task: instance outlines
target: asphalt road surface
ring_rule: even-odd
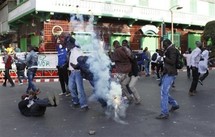
[[[128,108],[126,114],[126,118],[122,119],[129,124],[120,124],[105,115],[103,110],[98,102],[89,102],[90,111],[83,112],[78,108],[74,109],[71,105],[71,97],[60,97],[60,106],[47,108],[46,113],[43,117],[26,117],[20,114],[17,105],[20,100],[20,96],[25,92],[26,84],[19,86],[18,85],[13,88],[0,86],[0,137],[86,137],[90,136],[97,137],[215,137],[215,71],[211,70],[209,75],[205,81],[203,86],[199,85],[197,88],[198,94],[193,97],[188,96],[188,92],[191,82],[192,81],[186,78],[186,72],[180,72],[176,80],[176,89],[171,89],[170,93],[178,102],[180,106],[180,109],[173,113],[171,113],[169,119],[165,120],[158,120],[154,118],[160,113],[160,91],[157,79],[150,77],[141,77],[136,86],[137,90],[139,91],[142,98],[141,105],[137,106],[135,104],[131,104]],[[35,83],[43,92],[37,97],[42,98],[46,97],[46,93],[48,92],[56,91],[60,93],[60,86],[59,82],[51,82],[47,83]],[[85,89],[88,97],[92,94],[92,90],[88,82],[85,80]],[[95,135],[89,135],[89,131],[95,131]]]

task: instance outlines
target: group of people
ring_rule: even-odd
[[[30,45],[28,45],[28,53],[24,54],[26,55],[18,56],[18,52],[13,53],[13,54],[6,50],[5,49],[3,59],[5,66],[5,70],[4,81],[2,86],[6,87],[7,85],[7,79],[10,83],[12,88],[13,86],[14,88],[15,84],[10,75],[10,71],[12,68],[12,64],[15,63],[16,67],[16,72],[18,77],[19,83],[19,85],[22,85],[23,83],[22,79],[28,79],[28,86],[26,90],[26,93],[29,93],[29,91],[33,90],[33,92],[39,92],[39,90],[35,85],[33,82],[34,77],[35,77],[38,65],[38,57],[37,50],[34,46]],[[25,71],[27,68],[27,76],[26,78]],[[14,53],[14,57],[13,55]]]
[[[169,116],[169,112],[173,112],[179,108],[178,102],[173,98],[170,96],[169,91],[176,77],[177,73],[176,65],[178,56],[177,54],[177,50],[170,40],[169,41],[168,39],[163,41],[164,54],[163,58],[164,62],[164,66],[163,75],[161,81],[161,114],[155,118],[160,119],[167,119]],[[192,52],[190,48],[189,50],[182,55],[186,58],[187,72],[187,77],[190,78],[192,73],[192,82],[188,93],[190,97],[191,96],[195,96],[197,92],[196,89],[199,82],[202,86],[203,84],[203,80],[207,77],[209,73],[208,64],[209,52],[207,48],[202,46],[204,45],[200,41],[196,41],[195,46],[196,44],[196,47]],[[172,105],[171,109],[168,110],[168,104]]]
[[[80,107],[81,111],[86,111],[89,109],[86,94],[84,89],[83,78],[89,81],[93,89],[95,85],[96,78],[89,68],[89,62],[87,62],[89,56],[84,55],[84,54],[80,47],[76,45],[76,40],[67,33],[63,32],[56,41],[56,45],[58,60],[57,68],[58,70],[59,79],[62,91],[59,95],[55,94],[44,99],[37,98],[37,94],[41,91],[34,85],[33,80],[37,70],[38,56],[33,46],[28,46],[29,51],[24,60],[14,56],[14,59],[25,64],[27,68],[28,87],[19,104],[19,108],[22,114],[26,116],[39,116],[44,115],[47,106],[57,106],[59,102],[58,96],[60,95],[71,96],[72,103],[75,108]],[[132,51],[127,40],[123,40],[121,44],[116,39],[113,43],[114,50],[108,53],[110,60],[115,63],[115,71],[114,76],[121,86],[123,99],[126,99],[128,103],[141,104],[141,98],[138,91],[136,90],[135,85],[139,78],[139,73],[140,69],[138,65],[142,64],[146,73],[146,77],[150,76],[149,67],[151,62],[152,75],[157,68],[157,77],[160,81],[161,103],[161,113],[155,118],[160,119],[167,119],[169,116],[169,112],[173,112],[179,108],[179,104],[174,98],[170,96],[169,90],[174,82],[178,73],[176,65],[178,56],[178,50],[170,40],[168,39],[163,41],[163,50],[158,50],[151,56],[146,47],[142,54],[143,62],[138,62],[136,56]],[[192,75],[193,78],[189,92],[190,97],[196,95],[196,88],[198,83],[203,84],[202,81],[209,75],[207,63],[209,53],[207,49],[202,49],[202,42],[196,42],[196,48],[192,51],[187,52],[183,55],[187,60],[187,75],[190,79],[191,73],[189,70],[192,70]],[[7,64],[7,61],[13,60],[12,57],[5,55],[4,59],[5,61],[5,74],[7,75],[11,66]],[[107,102],[106,98],[96,98],[103,108],[107,107]],[[11,79],[7,77],[11,83],[11,87],[15,85]],[[171,104],[171,109],[168,109],[168,104]],[[160,71],[162,72],[162,76],[160,75]],[[6,86],[5,82],[2,86]],[[95,88],[92,92],[95,93]],[[202,74],[202,77],[198,77]]]

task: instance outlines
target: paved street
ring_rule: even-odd
[[[160,113],[160,95],[158,83],[155,78],[148,78],[142,77],[137,84],[137,89],[140,93],[142,97],[142,104],[138,106],[133,104],[128,107],[127,111],[127,115],[124,121],[128,122],[128,124],[120,124],[111,119],[108,119],[104,114],[103,110],[97,102],[89,102],[90,111],[86,112],[82,112],[78,109],[71,108],[71,104],[70,97],[60,97],[60,106],[48,108],[44,117],[25,117],[20,114],[17,105],[20,99],[20,97],[26,88],[26,84],[21,86],[17,86],[13,88],[0,86],[0,137],[86,137],[90,136],[99,137],[215,137],[215,87],[214,85],[215,71],[213,70],[204,82],[204,86],[198,85],[197,89],[198,93],[196,96],[192,97],[187,96],[191,81],[186,78],[186,72],[180,72],[176,82],[176,88],[169,93],[177,100],[180,105],[180,109],[178,111],[171,114],[168,120],[158,120],[154,118]],[[47,91],[60,91],[60,84],[57,82],[52,82],[48,83],[36,83],[42,92],[38,97],[41,98],[45,97]],[[85,87],[88,97],[91,93],[91,87],[85,80]],[[87,133],[91,130],[96,131],[95,135],[90,135]]]

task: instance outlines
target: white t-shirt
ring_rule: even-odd
[[[71,63],[76,65],[77,63],[77,59],[78,57],[83,55],[83,53],[81,49],[76,47],[72,48],[71,51],[69,60],[69,70],[71,70],[71,71],[75,69],[70,65],[70,63]]]

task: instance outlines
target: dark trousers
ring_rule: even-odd
[[[198,85],[199,75],[198,68],[194,67],[192,67],[192,77],[193,77],[191,85],[189,92],[193,92],[196,91],[197,85]]]
[[[17,77],[20,83],[22,83],[22,79],[27,79],[27,78],[24,73],[25,70],[17,70]]]
[[[58,67],[58,71],[59,79],[61,87],[63,93],[66,93],[67,91],[66,86],[68,86],[68,73],[67,66],[65,65],[61,67]]]
[[[5,87],[6,85],[7,79],[13,87],[14,83],[9,73],[9,69],[7,68],[5,69],[5,73],[4,80],[5,80],[3,84]]]
[[[209,74],[209,73],[208,69],[207,72],[200,77],[199,80],[203,81]]]
[[[189,66],[187,66],[187,76],[189,79],[191,74],[190,71],[191,70]]]
[[[156,72],[157,70],[157,78],[160,79],[160,72],[162,75],[163,69],[163,65],[159,64],[161,65],[157,65]]]

